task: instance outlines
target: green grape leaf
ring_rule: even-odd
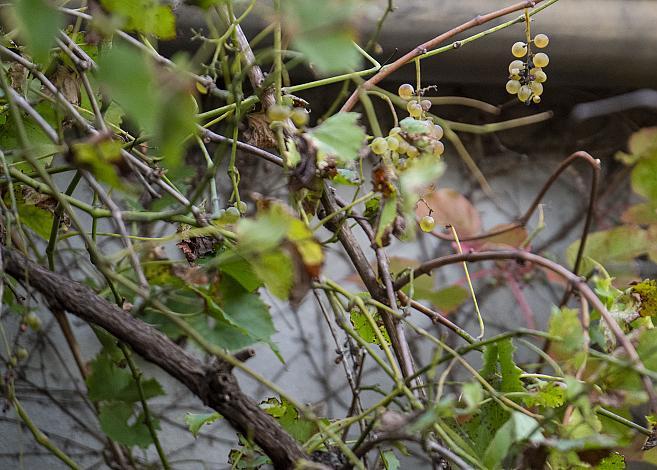
[[[540,425],[535,419],[517,411],[512,411],[510,417],[497,432],[484,453],[483,462],[486,468],[491,469],[501,468],[501,464],[503,460],[507,455],[513,444],[528,440],[536,442],[540,441],[543,437],[540,431]]]
[[[244,287],[247,291],[252,292],[261,286],[262,282],[254,271],[252,266],[245,258],[238,254],[233,252],[231,257],[226,257],[224,261],[218,266],[221,271],[222,272],[230,276]]]
[[[99,418],[101,428],[107,436],[119,443],[123,444],[130,447],[137,446],[144,449],[153,443],[150,432],[144,421],[143,414],[139,414],[132,425],[128,423],[134,418],[133,405],[121,402],[102,403],[100,407]],[[158,420],[151,417],[151,421],[155,429],[160,429]]]
[[[140,400],[140,396],[138,388],[130,371],[126,368],[119,368],[112,359],[111,354],[104,348],[91,363],[91,372],[86,380],[89,399],[96,401],[106,400],[117,401],[128,403],[133,403]],[[145,379],[141,378],[141,383],[143,390],[145,399],[165,394],[158,381],[154,379]]]
[[[290,256],[281,250],[273,250],[252,258],[251,263],[254,271],[258,277],[272,294],[281,299],[287,299],[294,284],[294,267]]]
[[[500,372],[502,379],[499,390],[503,392],[521,392],[525,390],[520,377],[523,372],[515,363],[513,358],[513,354],[515,350],[511,338],[498,342],[498,356],[500,367]]]
[[[368,320],[365,314],[358,310],[354,310],[350,314],[351,323],[358,334],[364,341],[381,346],[380,342],[372,326]],[[390,339],[386,330],[378,314],[373,314],[374,321],[376,322],[383,339],[387,344],[390,344]]]
[[[15,13],[18,24],[21,37],[24,39],[36,63],[45,64],[49,61],[50,50],[54,45],[57,34],[64,24],[64,19],[62,14],[52,6],[50,2],[46,0],[17,0],[14,2],[15,8]]]
[[[182,163],[182,157],[187,143],[193,140],[188,137],[196,134],[196,118],[197,106],[194,98],[186,89],[186,83],[179,83],[176,88],[167,90],[160,105],[163,111],[160,118],[156,135],[156,139],[159,146],[159,153],[163,158],[169,173],[175,174]],[[175,110],[175,112],[166,112],[166,110]]]
[[[302,443],[306,441],[320,430],[318,424],[301,416],[298,410],[289,402],[283,398],[279,399],[272,397],[260,403],[260,407],[268,414],[276,419],[286,432],[293,436],[296,440]],[[328,424],[328,420],[323,419],[324,424]]]
[[[523,400],[527,406],[531,407],[536,406],[540,406],[548,408],[557,408],[563,405],[565,401],[565,391],[561,386],[554,382],[550,382],[546,384],[536,393],[524,398]]]
[[[616,452],[612,452],[610,455],[604,458],[595,466],[595,470],[621,470],[626,468],[625,457],[620,454]]]
[[[184,422],[188,427],[193,436],[196,438],[200,432],[201,427],[213,423],[222,417],[219,413],[215,412],[207,413],[197,413],[187,412],[184,417]]]
[[[360,116],[358,113],[349,112],[347,113],[337,113],[327,119],[318,126],[308,131],[319,150],[325,154],[334,156],[340,163],[345,164],[355,160],[362,145],[365,140],[366,135],[362,127],[357,123]]]
[[[175,22],[175,17],[170,5],[161,5],[157,0],[100,0],[100,3],[108,10],[124,20],[124,29],[154,35],[162,39],[172,39],[176,37]]]

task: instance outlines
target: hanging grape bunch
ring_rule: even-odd
[[[444,151],[444,146],[440,139],[443,135],[443,130],[441,126],[433,122],[426,114],[431,107],[431,101],[420,96],[410,84],[404,84],[399,87],[398,94],[402,99],[407,100],[407,110],[410,116],[400,121],[398,126],[391,128],[387,137],[377,137],[370,143],[371,151],[377,155],[388,156],[397,170],[403,171],[407,166],[409,161],[423,154],[432,155],[439,158]]]
[[[549,42],[548,36],[544,34],[537,34],[534,38],[526,43],[520,41],[513,44],[512,49],[512,53],[517,59],[512,61],[509,65],[509,79],[506,85],[507,92],[513,95],[517,95],[521,102],[529,104],[530,102],[539,103],[543,92],[543,83],[547,80],[547,76],[543,69],[549,64],[549,57],[545,52],[532,53],[532,45],[539,49],[545,48]]]

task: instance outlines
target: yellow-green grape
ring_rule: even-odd
[[[423,110],[423,111],[428,112],[430,109],[432,105],[431,101],[427,99],[425,99],[420,101],[420,105]]]
[[[506,89],[508,93],[513,95],[518,93],[521,87],[521,85],[520,81],[516,80],[509,80],[506,84]]]
[[[545,67],[547,66],[549,62],[549,58],[547,54],[541,52],[534,55],[533,59],[533,63],[536,67],[540,68]]]
[[[410,101],[407,105],[407,110],[412,117],[415,118],[420,118],[422,115],[423,110],[422,109],[421,105],[415,101]]]
[[[541,83],[545,83],[543,82],[547,81],[547,76],[545,72],[541,69],[536,67],[537,68],[532,68],[530,71],[530,75],[533,76],[535,81]]]
[[[410,147],[408,143],[405,140],[401,139],[400,141],[399,139],[399,144],[397,150],[396,150],[399,155],[403,155],[407,153]]]
[[[396,151],[398,149],[399,145],[399,140],[396,136],[392,135],[385,138],[385,139],[389,149],[392,151]]]
[[[531,82],[530,81],[529,87],[534,95],[536,96],[540,96],[543,92],[543,86],[542,84],[535,81]]]
[[[433,143],[432,148],[432,152],[434,156],[441,156],[444,152],[444,144],[440,141],[438,140]]]
[[[439,125],[438,124],[434,124],[433,128],[432,135],[435,139],[439,140],[443,137],[444,133],[444,132],[443,128]]]
[[[412,146],[409,145],[408,150],[407,148],[406,155],[410,158],[415,158],[419,155],[419,151],[416,147]]]
[[[16,349],[16,356],[19,361],[22,361],[26,359],[29,355],[29,353],[26,348],[22,347],[23,346],[18,346]]]
[[[241,214],[238,208],[233,206],[227,208],[225,213],[224,215],[224,219],[229,223],[234,223],[238,221],[241,216]]]
[[[401,132],[401,128],[399,127],[394,127],[390,129],[389,134],[391,136],[399,134]]]
[[[529,86],[526,85],[522,85],[518,92],[518,99],[522,102],[526,102],[530,97],[532,93],[532,92]]]
[[[539,48],[543,48],[547,46],[549,42],[549,39],[547,35],[541,33],[541,34],[536,35],[534,38],[534,42],[535,46]]]
[[[291,109],[288,107],[276,104],[272,106],[267,110],[267,117],[272,121],[282,121],[290,117]]]
[[[426,215],[421,218],[420,223],[420,227],[422,231],[426,232],[430,232],[435,228],[436,224],[435,220],[432,216]]]
[[[296,107],[292,112],[290,117],[293,123],[298,127],[302,127],[306,125],[309,121],[309,115],[308,111],[303,108]]]
[[[527,53],[527,46],[525,43],[521,42],[517,42],[513,44],[512,49],[512,54],[516,57],[524,57]]]
[[[378,137],[374,139],[370,145],[372,152],[378,155],[384,154],[388,149],[388,145],[387,140],[381,137]]]
[[[414,89],[412,85],[405,83],[400,86],[398,90],[398,94],[401,98],[405,100],[409,100],[413,97],[414,93]]]
[[[516,74],[523,70],[524,70],[525,66],[524,62],[520,60],[513,60],[509,65],[509,73],[513,74],[515,70],[516,72],[517,70]]]
[[[541,102],[541,97],[537,95],[536,95],[532,97],[532,101],[537,104]]]
[[[29,312],[24,318],[24,321],[32,330],[37,331],[41,329],[42,323],[41,319],[33,312]]]

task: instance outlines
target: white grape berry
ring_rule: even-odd
[[[529,86],[526,85],[522,85],[518,92],[518,99],[522,102],[526,102],[530,97],[532,93],[532,92]]]
[[[547,35],[543,34],[539,34],[534,37],[534,42],[535,46],[539,48],[543,48],[547,46],[549,42],[549,39]]]
[[[534,55],[533,59],[533,63],[536,67],[540,68],[545,67],[547,66],[549,62],[549,58],[547,54],[541,52]]]
[[[387,140],[381,137],[376,137],[372,142],[370,145],[372,152],[378,155],[384,154],[388,149],[388,145]]]
[[[547,75],[546,74],[542,69],[538,68],[534,68],[530,70],[530,75],[533,76],[535,81],[540,83],[544,83],[547,79]]]
[[[516,57],[524,57],[527,53],[527,46],[525,43],[521,42],[517,42],[513,44],[512,49],[512,54]]]
[[[543,92],[543,86],[542,84],[535,81],[534,81],[529,84],[529,87],[532,92],[535,96],[540,96]]]
[[[521,87],[521,85],[520,81],[516,80],[509,80],[506,84],[506,89],[508,93],[514,95],[518,93]]]
[[[517,70],[517,74],[518,73],[523,70],[524,70],[525,66],[524,62],[520,60],[513,60],[509,65],[509,73],[513,73],[514,70]]]
[[[414,93],[414,89],[412,85],[405,83],[400,86],[398,90],[398,94],[401,98],[405,100],[409,100],[413,97]]]
[[[427,215],[423,217],[422,217],[420,221],[420,228],[425,232],[430,232],[435,228],[436,224],[435,219],[431,216]]]

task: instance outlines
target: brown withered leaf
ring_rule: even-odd
[[[214,253],[219,241],[212,237],[204,236],[197,237],[191,237],[188,239],[183,239],[175,245],[180,248],[188,262],[192,264],[199,259]]]
[[[81,96],[80,97],[81,84],[78,75],[67,67],[60,65],[57,68],[51,79],[57,88],[69,102],[75,105],[79,105]]]
[[[22,65],[13,61],[9,67],[8,74],[10,80],[10,84],[12,88],[19,92],[24,92],[24,86],[26,82],[28,75],[28,69]]]

